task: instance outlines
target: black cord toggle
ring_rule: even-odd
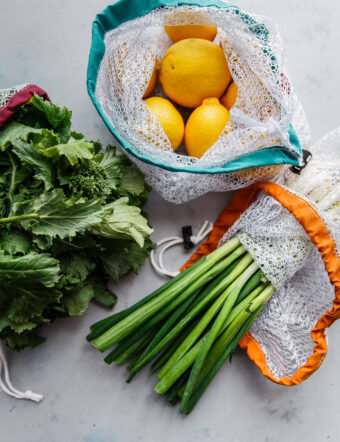
[[[303,156],[303,163],[301,166],[295,165],[291,167],[290,168],[291,171],[296,174],[300,175],[302,170],[306,167],[310,160],[311,160],[312,156],[311,152],[310,152],[306,150],[302,150]]]
[[[192,226],[188,225],[182,227],[182,233],[184,245],[184,249],[188,250],[189,249],[193,248],[194,245],[191,240],[192,232]]]

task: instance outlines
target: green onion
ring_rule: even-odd
[[[242,258],[238,258],[235,262],[228,266],[226,270],[221,274],[211,283],[206,287],[197,299],[192,305],[193,308],[182,318],[178,322],[160,342],[158,339],[153,342],[152,347],[144,357],[144,359],[138,362],[132,370],[136,372],[144,366],[164,349],[186,326],[192,320],[213,300],[222,292],[229,283],[231,279],[227,278],[233,271]],[[233,254],[235,254],[234,258],[240,254],[242,250],[237,249]],[[231,277],[234,278],[235,274]]]
[[[185,410],[181,410],[182,412],[184,411],[188,414],[191,412],[203,394],[210,383],[224,363],[237,347],[238,343],[244,334],[250,327],[263,308],[261,305],[256,311],[252,313],[240,329],[234,338],[231,342],[230,345],[226,346],[225,350],[212,367],[197,388],[186,406]]]
[[[232,308],[240,292],[240,287],[234,287],[229,294],[220,312],[211,329],[203,342],[199,352],[192,368],[186,387],[184,394],[180,411],[185,411],[189,400],[198,378],[201,368],[214,341],[217,335],[222,327]]]
[[[147,303],[156,297],[165,290],[172,286],[180,279],[188,273],[192,271],[196,268],[200,266],[205,257],[202,257],[197,261],[190,267],[173,278],[153,292],[129,308],[117,313],[110,316],[91,325],[90,329],[91,333],[87,335],[86,339],[89,341],[96,339],[116,324]]]
[[[227,277],[230,284],[235,279],[236,279],[222,294],[215,302],[205,314],[200,322],[187,338],[172,356],[164,366],[157,376],[161,379],[171,366],[187,352],[197,340],[207,326],[218,311],[224,302],[226,297],[230,294],[234,287],[239,287],[241,288],[248,279],[258,268],[256,263],[249,265],[253,260],[251,256],[248,252],[237,266]],[[240,273],[245,270],[244,275]]]
[[[243,334],[247,331],[275,290],[262,273],[258,266],[236,236],[208,255],[202,258],[183,272],[131,307],[94,324],[87,339],[95,339],[94,345],[101,352],[115,346],[105,358],[105,362],[120,365],[127,361],[131,361],[127,368],[130,374],[125,382],[129,383],[140,370],[157,357],[151,367],[153,371],[160,369],[157,375],[159,380],[154,388],[157,393],[164,395],[173,406],[182,398],[180,412],[190,413],[226,359],[231,356]]]
[[[190,272],[190,267],[188,272],[174,284],[162,292],[156,297],[123,319],[99,337],[94,343],[95,347],[102,352],[106,350],[137,328],[141,324],[150,318],[153,314],[157,312],[174,298],[179,292],[188,288],[192,288],[194,282],[201,278],[206,278],[206,273],[221,259],[241,244],[237,238],[233,238],[222,246],[209,255],[207,255],[200,265]],[[192,292],[189,290],[190,293],[186,293],[188,297]]]

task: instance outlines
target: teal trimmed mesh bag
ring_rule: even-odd
[[[94,23],[87,77],[88,92],[96,108],[111,132],[137,166],[143,171],[149,184],[167,200],[176,203],[182,203],[210,191],[226,191],[244,187],[257,181],[272,179],[282,174],[286,167],[280,165],[297,165],[302,163],[302,149],[308,145],[310,136],[308,125],[304,111],[295,93],[291,83],[282,41],[276,25],[267,18],[248,14],[236,7],[221,1],[196,0],[176,3],[170,0],[120,0],[97,15]],[[200,159],[187,156],[183,145],[174,152],[161,125],[142,98],[153,72],[156,55],[159,61],[172,43],[164,30],[164,25],[182,25],[187,24],[216,26],[218,30],[214,42],[223,48],[231,74],[238,87],[237,101],[230,111],[230,120],[214,145]],[[165,96],[159,84],[152,95]],[[188,109],[179,108],[185,118],[188,114]]]

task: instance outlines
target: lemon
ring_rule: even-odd
[[[197,25],[177,25],[171,26],[165,25],[164,27],[165,31],[174,43],[184,39],[191,38],[199,38],[208,40],[213,41],[215,37],[217,32],[217,28],[213,26]]]
[[[226,59],[223,50],[217,45],[207,40],[195,38],[190,38],[178,42],[171,46],[166,52],[161,62],[159,78],[164,91],[168,97],[178,104],[191,108],[199,106],[205,98],[212,97],[220,98],[230,81],[231,77]]]
[[[186,124],[184,137],[186,150],[189,155],[195,157],[200,158],[218,139],[229,119],[229,111],[221,104],[216,97],[204,99],[202,105],[196,108],[191,114]]]
[[[232,82],[229,86],[226,92],[222,97],[221,100],[221,104],[224,106],[229,110],[233,107],[235,103],[237,98],[238,88],[235,82]]]
[[[170,101],[164,98],[160,97],[150,97],[145,100],[145,102],[158,119],[161,125],[171,144],[173,150],[176,150],[181,143],[183,139],[184,133],[184,124],[183,119],[181,115]]]
[[[150,95],[152,93],[156,86],[158,78],[158,68],[159,64],[158,59],[159,58],[155,57],[155,63],[154,68],[147,87],[142,98],[144,99]]]

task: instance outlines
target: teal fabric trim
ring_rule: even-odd
[[[302,159],[302,150],[300,142],[296,133],[294,130],[292,125],[290,125],[288,133],[289,135],[289,141],[292,146],[294,146],[299,153]]]
[[[242,157],[223,166],[206,169],[194,166],[180,167],[176,167],[157,162],[149,158],[136,153],[131,145],[121,138],[119,134],[109,121],[102,109],[95,96],[95,91],[98,72],[100,64],[105,52],[105,48],[104,39],[105,33],[115,28],[126,21],[141,17],[157,7],[179,5],[215,6],[222,8],[228,8],[232,7],[241,12],[238,7],[218,0],[187,0],[183,2],[177,2],[173,0],[121,0],[116,3],[107,7],[104,11],[97,15],[92,28],[92,43],[89,58],[87,74],[87,84],[88,92],[98,112],[104,121],[109,130],[120,144],[131,154],[143,162],[171,171],[205,174],[215,174],[231,172],[243,169],[261,166],[287,164],[298,165],[301,154],[301,148],[298,138],[291,125],[289,131],[289,138],[291,145],[295,147],[297,151],[296,154],[285,147],[281,146],[274,146],[262,149]],[[247,21],[250,30],[256,34],[259,24],[255,21],[249,15],[245,14],[243,18]]]

